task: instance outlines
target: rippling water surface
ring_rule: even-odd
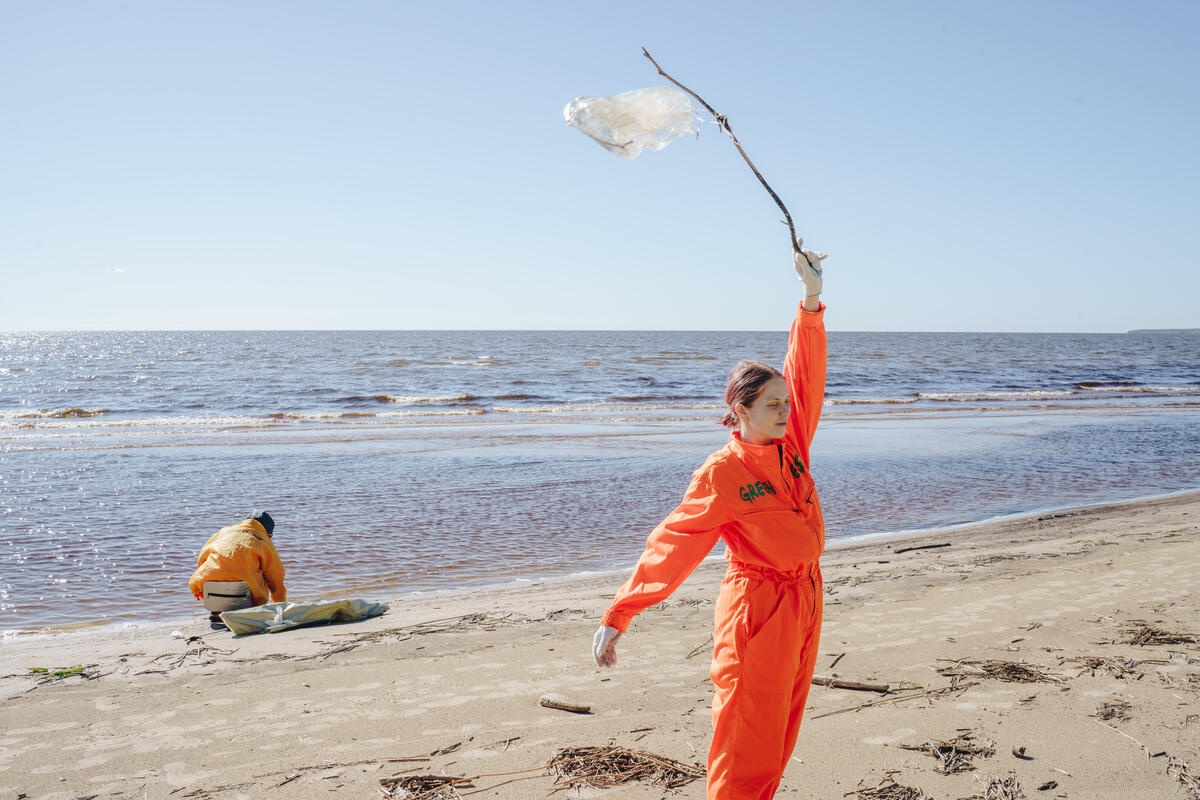
[[[0,334],[0,629],[181,616],[198,610],[185,585],[199,546],[211,532],[259,507],[273,512],[291,596],[397,596],[413,590],[446,589],[630,565],[650,528],[678,502],[690,472],[726,437],[716,420],[724,375],[740,357],[782,360],[784,333],[628,332],[134,332]],[[812,459],[831,538],[933,526],[1050,507],[1132,497],[1200,486],[1200,336],[1189,334],[1073,335],[1069,334],[834,333],[830,334],[829,392]]]

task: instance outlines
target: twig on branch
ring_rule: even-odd
[[[655,67],[659,75],[665,78],[698,101],[714,118],[724,132],[728,135],[743,158],[754,174],[784,214],[790,234],[792,247],[795,252],[802,253],[799,241],[791,215],[778,194],[773,190],[745,152],[740,142],[734,134],[727,118],[719,113],[696,93],[665,72],[644,46],[643,54]]]

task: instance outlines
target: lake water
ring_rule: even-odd
[[[649,531],[678,502],[692,470],[728,436],[717,423],[725,374],[735,361],[749,357],[780,363],[787,340],[784,332],[321,332],[0,333],[0,630],[180,617],[200,612],[186,587],[198,548],[211,533],[259,508],[271,511],[292,599],[359,595],[374,598],[629,567]],[[811,454],[830,539],[955,524],[1008,514],[1200,487],[1200,336],[1193,334],[1004,334],[831,332],[827,405]]]

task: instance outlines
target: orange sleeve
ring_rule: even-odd
[[[667,598],[711,551],[720,536],[720,526],[729,518],[711,482],[708,470],[696,472],[682,502],[651,534],[629,580],[621,587],[602,619],[602,623],[625,631],[634,616],[646,608]]]
[[[792,403],[786,436],[795,443],[802,453],[807,453],[815,432],[824,402],[826,375],[827,344],[823,318],[825,306],[822,302],[816,312],[807,312],[800,305],[790,331],[788,347],[784,368],[784,375],[789,387]]]
[[[285,571],[281,559],[273,547],[262,553],[262,573],[267,586],[270,592],[272,602],[286,602],[286,589],[284,583]]]

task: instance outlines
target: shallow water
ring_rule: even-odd
[[[274,514],[291,597],[390,595],[629,566],[649,531],[678,501],[692,469],[724,441],[715,400],[729,366],[744,355],[778,361],[786,342],[783,333],[537,333],[221,333],[12,334],[0,337],[0,629],[186,615],[198,609],[185,588],[199,546],[210,533],[260,507]],[[1200,337],[1184,335],[832,334],[828,402],[812,455],[830,538],[943,525],[1018,512],[1200,487]]]

